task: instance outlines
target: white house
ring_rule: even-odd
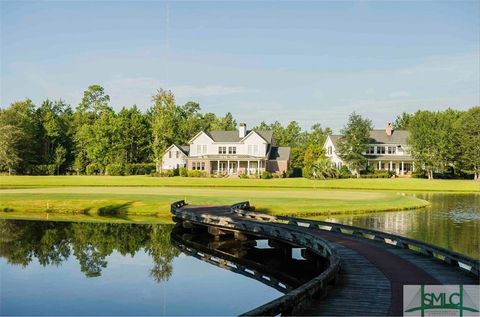
[[[367,160],[367,165],[373,165],[376,170],[389,170],[393,171],[398,175],[410,175],[414,168],[414,162],[409,152],[409,148],[407,142],[409,132],[405,130],[393,130],[392,124],[389,122],[385,129],[377,129],[370,131],[370,138],[366,152],[363,153]],[[339,155],[337,151],[340,135],[329,135],[324,145],[327,156],[337,168],[341,168],[345,164]]]
[[[174,146],[179,149],[188,147],[188,151],[184,150],[185,158],[179,157],[174,162],[168,153],[172,150],[171,146],[163,156],[163,161],[169,162],[161,165],[166,169],[176,168],[177,164],[180,165],[186,160],[186,167],[191,170],[199,170],[215,174],[219,173],[229,175],[238,175],[243,172],[249,175],[256,173],[261,173],[265,170],[274,173],[282,173],[288,170],[290,151],[290,147],[277,147],[272,145],[273,131],[262,131],[252,130],[248,131],[245,124],[241,123],[238,131],[202,131],[195,135],[189,142],[189,146]]]
[[[186,167],[189,150],[189,146],[182,146],[174,144],[168,147],[162,158],[162,170],[170,170],[182,167]]]

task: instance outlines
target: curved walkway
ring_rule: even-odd
[[[403,315],[403,286],[411,284],[479,284],[478,271],[478,261],[426,244],[409,239],[365,229],[324,222],[320,222],[283,217],[274,217],[247,211],[249,205],[245,203],[232,206],[206,206],[172,205],[172,213],[176,216],[181,215],[184,220],[190,216],[196,222],[212,225],[212,216],[219,221],[213,223],[219,228],[231,229],[230,221],[237,224],[248,223],[263,224],[315,236],[329,244],[333,251],[340,259],[341,270],[337,276],[335,285],[329,287],[326,298],[318,296],[307,302],[302,303],[301,311],[295,311],[296,314],[314,315]],[[413,245],[425,254],[414,252],[408,246]],[[440,261],[438,254],[445,257]],[[320,229],[330,226],[330,230]],[[463,265],[468,271],[462,270]],[[348,235],[345,230],[351,231]],[[446,260],[452,264],[446,264]]]

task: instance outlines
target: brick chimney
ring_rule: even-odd
[[[246,124],[244,123],[240,123],[239,126],[239,136],[240,138],[244,138],[246,134]]]
[[[390,136],[392,135],[393,131],[392,123],[390,122],[388,122],[385,129],[387,135]]]

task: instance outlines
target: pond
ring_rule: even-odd
[[[217,240],[202,231],[185,232],[172,225],[150,225],[5,220],[0,221],[1,315],[235,315],[245,312],[280,296],[288,290],[298,286],[321,272],[322,263],[319,259],[303,258],[301,250],[274,246],[259,238],[250,238],[242,241],[227,237]],[[188,255],[196,247],[202,249],[202,255],[217,251],[216,258],[225,257],[246,267],[252,266],[251,272],[260,272],[262,276],[271,276],[271,280],[281,281],[279,288],[270,287],[267,280],[263,283],[234,272],[234,265],[227,269],[210,264],[198,257]]]
[[[344,216],[316,217],[314,219],[330,221],[367,228],[375,229],[404,236],[436,245],[476,258],[480,258],[480,194],[456,194],[432,193],[430,194],[415,194],[416,197],[429,201],[431,206],[416,210],[412,210]]]

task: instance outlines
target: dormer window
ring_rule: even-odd
[[[228,147],[228,154],[236,154],[236,147],[232,146],[234,147]]]
[[[379,154],[385,154],[385,147],[383,146],[378,146],[377,149],[376,153]]]
[[[366,152],[366,154],[375,154],[375,147],[373,146],[368,146]]]
[[[218,149],[218,154],[226,154],[227,152],[227,148],[224,146],[219,146]]]
[[[396,154],[396,147],[394,146],[389,146],[388,149],[388,154]]]
[[[333,151],[333,150],[332,146],[328,146],[328,147],[327,151],[328,155],[332,155]]]

